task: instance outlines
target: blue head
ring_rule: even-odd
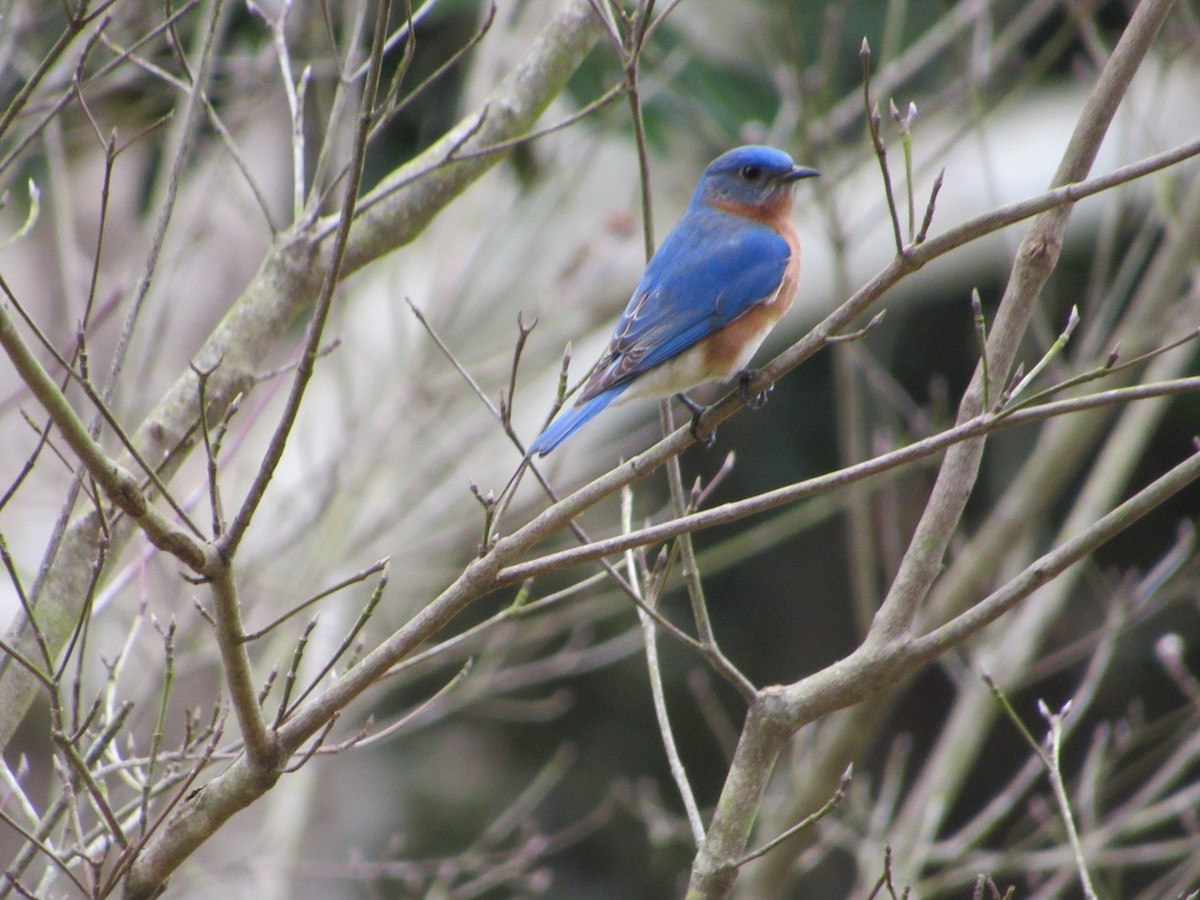
[[[772,211],[790,206],[791,190],[797,180],[817,176],[815,170],[796,165],[788,154],[775,148],[759,145],[748,145],[733,149],[716,158],[705,170],[701,177],[692,201],[737,211],[741,210]]]

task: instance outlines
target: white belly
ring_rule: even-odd
[[[741,352],[729,365],[716,367],[706,351],[704,341],[696,345],[638,377],[630,387],[614,403],[619,403],[634,399],[668,397],[691,389],[707,382],[723,380],[746,368],[771,329],[772,323],[764,322],[763,327],[745,343]]]

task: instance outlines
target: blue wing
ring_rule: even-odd
[[[612,341],[580,395],[582,404],[672,358],[728,324],[779,289],[790,255],[788,242],[770,227],[705,206],[692,207],[656,252],[616,328]]]

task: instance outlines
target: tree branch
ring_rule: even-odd
[[[745,730],[703,846],[696,856],[688,898],[725,897],[732,888],[737,872],[726,864],[743,854],[776,756],[793,730],[825,711],[821,686],[834,681],[854,687],[860,697],[884,686],[877,670],[843,671],[839,663],[811,678],[775,692],[768,688],[760,694],[763,716],[774,725],[787,721],[782,736],[777,728]],[[982,438],[949,449],[935,485],[892,586],[861,648],[849,658],[872,653],[885,660],[904,650],[916,612],[936,576],[974,484],[983,450]],[[1051,184],[1066,185],[1084,179],[1122,96],[1171,7],[1171,0],[1147,0],[1139,5],[1098,80]],[[1036,220],[1019,249],[1013,271],[987,345],[994,395],[1008,377],[1018,346],[1043,284],[1055,266],[1070,207],[1063,203]],[[983,410],[981,371],[979,367],[960,404],[958,422],[966,422]]]
[[[213,369],[205,391],[211,421],[218,421],[235,398],[254,389],[257,370],[298,313],[313,304],[333,250],[328,244],[315,247],[311,232],[282,234],[244,291],[192,359],[201,370]],[[384,180],[359,206],[376,199],[368,211],[357,218],[349,238],[343,277],[411,240],[457,195],[504,157],[498,154],[442,166],[444,153],[477,118],[477,113],[469,115],[444,139]],[[485,105],[490,112],[476,139],[482,146],[524,136],[555,97],[603,31],[587,0],[566,0],[516,69],[499,83]],[[45,562],[37,600],[52,647],[60,646],[79,617],[79,604],[94,574],[88,561],[102,526],[94,512],[72,520],[54,557]],[[186,367],[132,436],[134,442],[167,480],[186,460],[197,441],[199,420],[197,376]],[[0,675],[0,746],[7,746],[36,689],[18,668],[10,665]],[[110,537],[109,559],[115,559],[131,531],[117,528]]]

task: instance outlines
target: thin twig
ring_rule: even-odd
[[[664,693],[657,647],[657,634],[653,620],[639,607],[638,612],[642,627],[648,674],[655,713],[670,771],[678,789],[686,812],[694,843],[697,848],[703,845],[705,829],[686,770],[680,757],[671,726]],[[632,529],[632,491],[627,488],[622,492],[621,503],[622,530],[627,532]],[[626,566],[630,583],[640,590],[640,581],[633,552],[626,552]],[[657,590],[646,599],[646,605],[651,608],[657,607]]]
[[[836,791],[823,806],[763,845],[759,848],[747,854],[730,864],[731,868],[740,868],[746,864],[767,854],[792,837],[811,826],[834,810],[844,799],[853,775],[853,764],[849,764],[843,773]]]
[[[980,355],[980,364],[982,375],[983,409],[991,409],[990,396],[990,372],[988,360],[987,339],[987,324],[982,305],[981,297],[977,288],[972,288],[971,299],[976,337]]]
[[[640,596],[607,559],[596,560],[621,591],[640,609],[647,613],[671,636],[696,650],[728,681],[748,700],[752,698],[755,690],[753,684],[729,662],[715,645],[692,637],[665,618],[659,610],[647,606]],[[538,469],[532,466],[530,458],[525,455],[519,467],[494,503],[494,508],[489,512],[491,523],[481,547],[481,554],[493,549],[497,539],[500,517],[514,494],[521,477],[527,467],[531,468],[543,489],[554,503],[560,499],[553,488]],[[418,307],[408,300],[414,314],[443,354],[493,416],[503,424],[502,412],[450,349]],[[577,522],[573,520],[567,525],[584,547],[593,542]],[[509,428],[506,433],[523,454],[525,448],[517,435]],[[565,384],[569,346],[564,358],[560,387]]]
[[[363,176],[363,169],[371,120],[379,85],[386,25],[391,7],[390,0],[382,0],[378,7],[371,65],[360,107],[351,168],[329,262],[308,328],[303,357],[298,365],[292,387],[261,464],[242,504],[219,543],[222,555],[229,559],[234,555],[260,504],[282,456],[314,369],[320,348],[323,331],[340,277]]]
[[[518,334],[514,349],[507,392],[503,398],[500,407],[502,422],[506,429],[511,428],[511,415],[515,401],[517,376],[523,351],[529,336],[540,320],[536,317],[530,325],[525,326],[520,312],[518,312],[517,320]]]
[[[463,45],[455,49],[448,58],[411,90],[398,102],[392,103],[399,90],[401,79],[411,58],[411,54],[407,53],[377,114],[370,134],[371,138],[376,137],[396,116],[407,108],[463,60],[485,37],[493,25],[497,10],[495,4],[491,3],[482,23]]]
[[[43,630],[40,626],[34,612],[34,608],[20,578],[3,534],[0,534],[0,559],[9,577],[10,582],[16,593],[22,609],[35,637],[42,659],[47,671],[54,671],[54,659],[52,655]]]
[[[175,671],[175,624],[172,620],[163,636],[164,664],[163,681],[157,718],[151,737],[144,778],[144,786],[142,791],[140,820],[141,826],[141,836],[144,840],[149,822],[149,803],[154,783],[154,771],[165,730]]]
[[[204,573],[210,578],[216,634],[225,680],[250,761],[255,767],[265,771],[271,770],[279,763],[280,751],[277,739],[268,728],[257,699],[241,616],[241,606],[232,565],[224,557],[219,557]]]
[[[291,708],[291,694],[298,678],[299,669],[311,635],[317,624],[319,618],[315,616],[307,622],[299,637],[293,650],[291,661],[284,679],[282,694],[275,719],[272,728],[277,729],[284,720],[287,713]]]
[[[202,438],[205,451],[207,476],[211,518],[211,533],[214,538],[219,538],[224,531],[225,519],[219,484],[217,454],[209,427],[208,416],[208,406],[205,394],[208,378],[216,368],[202,369],[192,362],[191,367],[197,379],[197,392]]]
[[[1069,713],[1072,704],[1069,700],[1058,713],[1052,713],[1044,701],[1038,700],[1039,710],[1050,726],[1047,740],[1049,747],[1048,751],[1035,739],[1011,705],[1004,693],[990,676],[984,673],[984,680],[1002,708],[1040,760],[1047,773],[1072,852],[1084,896],[1090,900],[1095,900],[1096,896],[1083,851],[1070,802],[1062,776],[1060,761],[1063,732],[1063,721]]]
[[[169,169],[163,169],[166,179],[159,198],[157,189],[153,192],[158,214],[151,232],[149,246],[141,273],[133,290],[125,320],[119,333],[104,388],[98,393],[102,401],[97,407],[102,415],[112,406],[146,298],[154,281],[159,259],[175,209],[179,188],[200,124],[204,108],[202,100],[207,91],[219,37],[230,15],[225,0],[214,0],[207,23],[197,33],[199,63],[189,92],[184,114],[172,122],[177,132]],[[106,416],[111,427],[116,420]],[[168,499],[165,488],[156,484]],[[147,472],[153,480],[157,473]],[[183,521],[193,527],[184,516]]]
[[[349,649],[368,623],[383,596],[387,586],[389,577],[386,561],[380,571],[380,577],[367,602],[359,614],[354,624],[330,657],[311,680],[309,685],[290,706],[281,702],[281,718],[276,722],[276,726],[293,710],[310,695]]]
[[[1002,395],[1000,401],[1002,405],[1006,405],[1010,401],[1018,397],[1065,347],[1078,324],[1080,320],[1077,306],[1072,306],[1066,326],[1052,345],[1028,373],[1022,378],[1009,390]]]
[[[904,255],[905,245],[902,235],[900,221],[887,162],[887,150],[880,134],[881,115],[877,104],[873,106],[870,93],[870,80],[871,72],[870,61],[871,53],[868,39],[864,37],[861,44],[859,53],[862,66],[863,90],[863,101],[869,136],[881,171],[886,199],[892,224],[897,254]]]
[[[299,222],[306,204],[304,101],[311,75],[311,66],[306,66],[297,81],[293,79],[291,59],[286,36],[287,19],[292,7],[292,0],[284,0],[280,8],[278,19],[273,21],[253,0],[247,0],[247,9],[261,20],[270,33],[280,72],[291,125],[293,221]]]
[[[96,390],[87,374],[87,354],[81,331],[77,338],[77,347],[80,354],[81,370],[77,372],[42,331],[14,294],[5,279],[0,275],[0,289],[7,297],[37,339],[63,369],[69,378],[79,384],[101,418],[106,422],[138,466],[175,512],[181,522],[198,538],[202,538],[202,533],[169,491],[154,468],[146,461],[109,407],[109,403]],[[92,439],[96,439],[99,429],[94,425],[88,430]]]
[[[370,746],[384,741],[405,729],[411,723],[458,686],[470,673],[473,667],[473,660],[469,658],[450,679],[432,695],[389,725],[355,741],[353,745],[357,748]]]
[[[504,567],[496,574],[496,586],[500,587],[568,566],[674,538],[683,533],[727,524],[749,515],[770,510],[935,454],[954,444],[1002,428],[1013,427],[1077,411],[1153,397],[1200,392],[1199,376],[1157,384],[1120,388],[1087,396],[1052,402],[1012,412],[988,412],[937,434],[857,464],[750,497],[686,515],[661,524],[634,530],[629,534],[596,541],[586,546],[544,555],[538,559]]]
[[[244,640],[248,642],[252,642],[260,639],[284,622],[316,603],[355,584],[360,583],[378,572],[385,570],[390,558],[386,557],[362,570],[322,590],[293,607],[261,628],[246,634]]]

